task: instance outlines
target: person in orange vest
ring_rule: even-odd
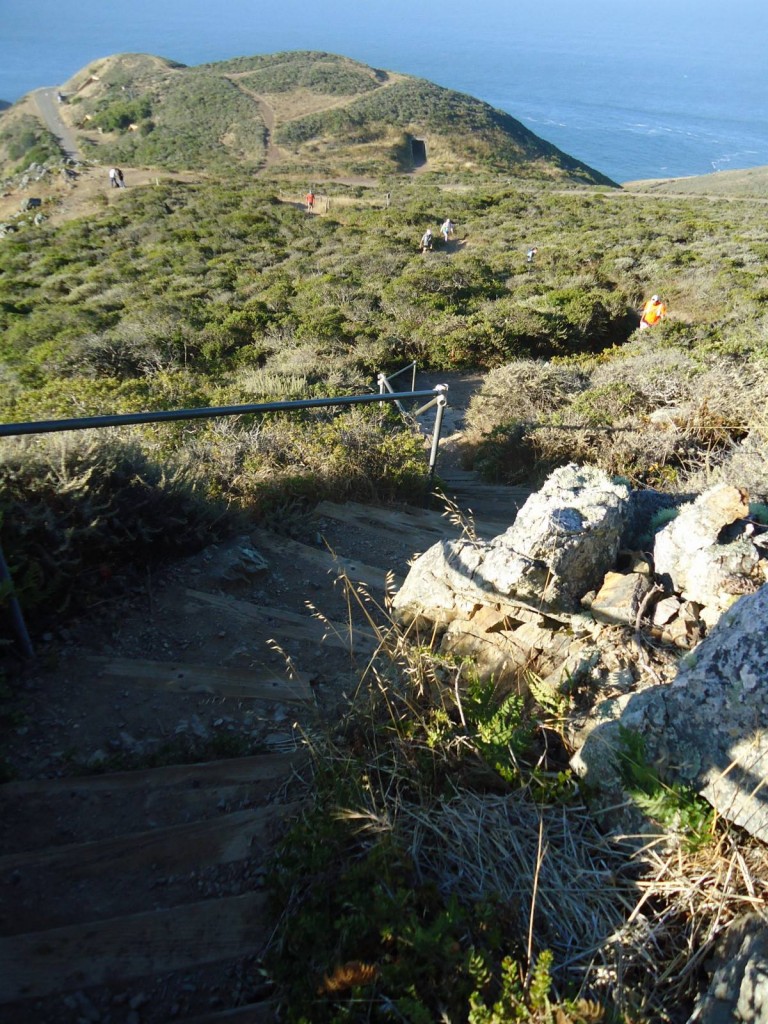
[[[643,308],[640,320],[640,329],[646,329],[652,326],[664,318],[667,312],[667,307],[663,300],[657,295],[653,295],[645,304]]]
[[[307,212],[311,212],[313,209],[315,200],[315,196],[312,190],[309,190],[305,198]]]

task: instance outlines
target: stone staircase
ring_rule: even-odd
[[[386,594],[408,570],[408,557],[459,531],[449,517],[434,509],[389,509],[324,502],[315,511],[313,544],[254,529],[249,540],[265,557],[267,568],[258,576],[209,576],[197,563],[179,567],[149,599],[153,621],[182,623],[161,642],[130,624],[148,610],[125,610],[126,643],[116,622],[112,642],[80,647],[57,667],[36,677],[38,717],[57,700],[86,702],[79,726],[100,714],[107,725],[93,736],[92,767],[110,767],[95,755],[109,747],[118,717],[136,713],[173,733],[173,722],[194,723],[209,738],[221,722],[236,730],[242,720],[253,721],[257,753],[196,763],[144,766],[95,774],[70,766],[5,784],[0,789],[0,1015],[3,1024],[81,1024],[160,1024],[174,1019],[208,1024],[275,1020],[270,988],[259,970],[259,957],[271,937],[264,885],[266,861],[281,826],[300,812],[312,766],[301,738],[333,716],[345,686],[378,643],[372,618],[384,612]],[[443,476],[449,496],[464,510],[471,508],[477,534],[488,538],[509,527],[526,492],[478,485],[469,474],[456,471]],[[370,598],[365,614],[358,614],[334,582],[342,572]],[[64,734],[67,721],[62,710],[49,719]]]

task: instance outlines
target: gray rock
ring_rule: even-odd
[[[671,588],[689,601],[698,602],[705,610],[702,617],[710,626],[744,591],[744,581],[755,576],[760,555],[748,534],[736,532],[734,537],[720,541],[725,528],[750,515],[747,493],[738,488],[722,484],[707,491],[680,511],[679,516],[656,535],[654,550],[655,572],[670,584]]]
[[[463,540],[439,542],[417,559],[394,601],[394,612],[402,622],[426,621],[443,627],[456,618],[467,617],[477,605],[493,604],[506,597],[528,602],[550,610],[575,610],[582,595],[598,586],[615,561],[624,524],[624,513],[629,494],[627,486],[615,483],[600,469],[570,465],[556,470],[537,493],[530,496],[510,528],[489,542]]]
[[[689,785],[707,799],[722,817],[740,826],[764,841],[768,841],[768,787],[764,786],[768,771],[768,584],[754,594],[743,597],[723,616],[707,638],[681,661],[678,673],[672,684],[651,687],[622,704],[613,704],[609,719],[595,720],[573,766],[579,773],[600,784],[604,780],[618,731],[616,722],[643,735],[647,756],[664,778]]]
[[[687,1024],[730,1024],[737,1021],[746,1024],[768,1024],[768,921],[761,913],[746,914],[732,923],[717,944],[712,980],[707,992],[699,1001]]]

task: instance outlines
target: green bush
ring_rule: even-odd
[[[113,592],[122,576],[169,555],[192,551],[210,542],[215,522],[222,526],[222,508],[206,499],[192,472],[171,465],[154,463],[133,443],[80,435],[67,439],[61,434],[40,445],[21,440],[7,445],[0,461],[0,526],[2,542],[20,602],[33,621],[49,620],[67,609],[80,608]]]
[[[94,126],[108,132],[117,131],[124,132],[132,125],[143,121],[152,115],[152,105],[148,96],[144,96],[131,100],[119,100],[112,103],[93,119]]]

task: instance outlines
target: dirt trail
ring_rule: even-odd
[[[312,776],[305,740],[337,719],[377,641],[366,618],[351,610],[338,574],[363,582],[377,606],[383,609],[389,573],[404,578],[410,557],[457,530],[439,510],[325,504],[293,524],[292,536],[258,529],[146,575],[143,580],[115,579],[115,596],[82,618],[36,640],[36,660],[12,674],[16,715],[3,726],[3,751],[17,778],[0,788],[0,1014],[4,1024],[76,1024],[81,1021],[159,1024],[170,1021],[274,1020],[271,988],[259,969],[270,934],[264,887],[266,862],[281,827],[299,813]],[[498,487],[488,516],[475,507],[480,535],[493,536],[509,525],[525,495]],[[457,443],[461,433],[462,404],[479,381],[453,375],[446,426]],[[461,473],[451,467],[448,444],[442,470]],[[386,615],[374,612],[386,629]]]
[[[33,102],[39,115],[45,123],[48,129],[58,140],[66,157],[74,162],[79,162],[81,158],[74,133],[65,123],[59,112],[56,96],[59,90],[51,88],[37,89],[31,94]]]

